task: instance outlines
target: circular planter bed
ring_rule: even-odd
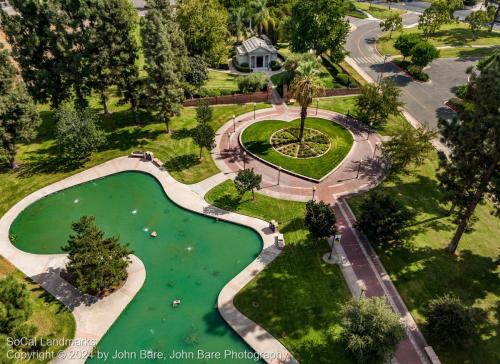
[[[300,119],[289,122],[274,120],[261,121],[250,125],[242,132],[241,141],[245,149],[260,158],[274,165],[280,166],[286,170],[314,180],[320,180],[327,175],[341,163],[350,150],[353,144],[353,137],[348,130],[332,121],[319,118],[307,118],[305,122],[304,142],[298,140],[300,124]]]

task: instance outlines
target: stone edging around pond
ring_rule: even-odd
[[[334,118],[333,119],[325,116],[318,114],[310,117],[325,119],[327,121],[334,122],[349,131],[352,137],[353,141],[352,145],[349,151],[343,159],[335,167],[322,177],[318,179],[303,175],[293,171],[281,167],[282,172],[285,172],[289,174],[306,180],[312,182],[319,183],[327,178],[344,164],[349,159],[355,148],[357,142],[356,141],[355,135],[348,124],[345,124]],[[243,143],[241,138],[246,129],[250,126],[256,123],[260,122],[264,122],[270,120],[285,121],[281,118],[273,118],[273,116],[268,117],[270,118],[264,120],[258,119],[251,122],[244,126],[239,133],[238,138],[238,142],[241,148],[254,158],[278,170],[280,166],[268,161],[253,153],[248,150]],[[341,115],[334,113],[332,112],[332,115]],[[325,109],[320,111],[326,111]]]
[[[45,255],[28,253],[18,249],[11,244],[8,234],[10,226],[14,220],[26,207],[50,194],[87,182],[121,172],[134,171],[150,174],[161,184],[165,193],[175,204],[190,211],[251,228],[259,234],[263,242],[263,247],[258,257],[223,287],[219,294],[217,303],[220,314],[224,319],[266,362],[274,364],[283,363],[294,364],[298,362],[281,343],[264,329],[237,310],[233,303],[235,295],[282,252],[275,246],[274,237],[266,221],[226,211],[210,205],[190,187],[175,180],[165,171],[158,168],[150,162],[146,162],[136,158],[120,157],[91,168],[45,187],[29,195],[12,207],[0,220],[0,254],[72,310],[76,323],[75,339],[81,339],[89,345],[70,345],[53,363],[83,363],[95,345],[105,334],[143,285],[146,277],[146,270],[139,258],[132,256],[132,263],[129,267],[129,276],[123,287],[107,297],[100,299],[87,295],[83,295],[74,287],[60,277],[59,273],[66,261],[66,254]]]

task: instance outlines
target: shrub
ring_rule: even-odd
[[[411,49],[410,54],[412,58],[412,63],[417,66],[423,68],[429,64],[433,60],[439,56],[439,50],[432,44],[428,41],[420,41]]]
[[[422,69],[418,66],[414,65],[410,65],[407,69],[408,73],[414,77],[416,79],[420,81],[426,82],[429,78],[428,74],[422,71]]]
[[[203,85],[208,79],[208,67],[206,63],[201,56],[195,56],[190,58],[188,63],[189,67],[189,71],[185,74],[186,81],[190,84],[199,87]]]
[[[464,84],[459,86],[458,86],[454,92],[457,97],[463,100],[464,98],[465,100],[468,90],[468,84]]]
[[[246,73],[251,73],[252,71],[252,69],[250,69],[248,64],[246,63],[239,64],[236,57],[233,57],[232,60],[233,65],[239,72]]]
[[[405,334],[405,330],[400,320],[399,315],[392,311],[383,297],[376,297],[372,298],[353,299],[344,304],[342,311],[343,316],[342,323],[343,330],[342,337],[348,351],[360,362],[384,363],[393,355],[400,340],[404,338]]]
[[[419,43],[421,39],[419,35],[414,33],[402,33],[397,39],[394,45],[394,47],[400,51],[404,58],[411,55],[411,51],[415,45]]]
[[[347,74],[343,73],[339,73],[338,75],[337,73],[336,79],[338,82],[344,86],[348,87],[350,82],[349,80],[349,76]]]
[[[238,86],[239,90],[243,93],[250,92],[255,92],[261,90],[266,87],[268,81],[266,75],[263,73],[252,73],[254,74],[242,76],[238,78]]]
[[[306,207],[305,223],[311,234],[315,237],[319,239],[326,238],[330,236],[335,235],[336,231],[336,217],[332,206],[323,202],[324,201],[316,202],[311,200],[307,202]]]
[[[374,191],[363,201],[360,207],[360,212],[357,220],[356,227],[362,231],[367,236],[369,240],[375,243],[383,243],[391,241],[396,241],[401,238],[403,229],[414,219],[415,214],[407,209],[403,204],[390,195],[379,191]]]
[[[273,71],[277,71],[281,69],[282,68],[282,64],[278,61],[279,62],[275,61],[272,61],[270,64],[271,70]]]
[[[428,302],[426,310],[427,318],[427,323],[425,328],[430,338],[441,345],[446,346],[463,347],[467,345],[472,337],[476,334],[475,321],[471,309],[465,306],[459,298],[449,294],[433,299]]]

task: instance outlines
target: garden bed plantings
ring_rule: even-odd
[[[272,134],[270,141],[274,149],[288,157],[299,158],[315,158],[323,155],[331,148],[331,141],[328,136],[316,129],[305,128],[304,133],[304,139],[301,143],[299,140],[300,128],[285,128],[279,130]]]
[[[247,151],[272,164],[280,166],[284,169],[315,180],[319,180],[330,173],[334,168],[340,164],[352,147],[353,139],[349,131],[334,122],[318,118],[307,118],[305,122],[306,128],[304,143],[298,143],[298,135],[300,123],[299,119],[289,122],[274,120],[263,121],[252,124],[244,130],[240,138],[243,145]]]

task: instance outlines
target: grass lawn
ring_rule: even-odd
[[[203,86],[208,92],[220,90],[221,94],[225,94],[238,93],[239,91],[238,87],[237,80],[239,76],[233,75],[228,73],[211,70],[209,70],[209,77],[207,82]]]
[[[353,139],[349,131],[335,123],[323,119],[315,118],[307,118],[305,124],[307,128],[317,129],[331,138],[331,146],[328,152],[322,156],[314,158],[300,159],[286,156],[280,153],[273,148],[270,143],[270,137],[276,131],[283,128],[296,127],[300,126],[300,119],[288,122],[274,120],[264,121],[253,124],[246,128],[241,137],[243,143],[248,150],[273,164],[282,166],[283,168],[315,179],[319,179],[327,174],[342,161],[349,151],[353,143]]]
[[[430,342],[443,363],[486,363],[491,364],[500,362],[500,275],[500,268],[494,261],[500,257],[500,220],[491,214],[491,206],[487,204],[478,207],[475,214],[478,219],[473,232],[463,236],[459,246],[460,255],[454,258],[444,251],[454,232],[455,226],[445,214],[449,208],[440,202],[442,195],[439,191],[435,174],[437,163],[436,153],[432,153],[430,161],[409,176],[397,176],[400,180],[384,182],[378,189],[383,190],[395,197],[408,207],[418,213],[417,223],[408,229],[409,236],[401,245],[384,247],[374,247],[416,321],[421,325],[426,321],[422,311],[428,300],[446,292],[451,292],[461,298],[466,304],[481,310],[482,323],[479,335],[474,338],[470,348],[456,351],[440,347],[438,342]],[[365,195],[350,198],[349,202],[355,214]]]
[[[446,24],[432,37],[428,39],[437,47],[447,46],[456,48],[456,50],[446,49],[441,50],[441,57],[470,57],[483,56],[492,53],[495,48],[489,48],[489,53],[487,48],[472,48],[471,45],[480,46],[500,46],[500,32],[496,31],[490,32],[484,29],[478,32],[478,38],[473,40],[472,33],[467,24],[463,22],[455,24]],[[377,44],[378,49],[381,54],[385,54],[396,55],[400,54],[398,50],[394,48],[394,43],[401,33],[399,32],[393,32],[392,39],[389,39],[387,34],[379,38]],[[416,27],[404,30],[405,33],[415,33],[422,34],[422,32]]]
[[[342,96],[338,97],[320,98],[319,107],[320,109],[324,109],[347,115],[355,116],[357,111],[357,106],[356,104],[357,96]],[[398,127],[407,122],[401,114],[396,116],[390,116],[387,123],[380,127],[376,130],[383,135],[393,135]]]
[[[33,311],[32,315],[29,320],[29,323],[34,324],[38,329],[35,337],[42,337],[54,339],[73,339],[75,331],[75,322],[72,313],[61,303],[50,295],[41,287],[29,279],[6,260],[0,256],[0,280],[9,274],[14,276],[16,280],[27,285],[31,296]],[[64,346],[54,346],[50,347],[43,347],[42,350],[56,353],[66,347]],[[50,360],[32,360],[30,361],[16,361],[16,363],[45,363]]]
[[[59,160],[53,138],[55,126],[52,112],[45,106],[40,108],[43,121],[36,140],[28,144],[19,145],[17,160],[20,166],[16,171],[0,170],[0,215],[4,214],[15,203],[33,191],[90,167],[129,153],[134,150],[150,150],[164,162],[167,170],[178,180],[184,183],[196,183],[218,172],[209,152],[204,150],[202,161],[198,159],[199,150],[190,137],[190,131],[196,124],[194,108],[184,108],[180,116],[172,118],[171,127],[174,131],[170,136],[165,133],[165,126],[148,113],[140,114],[145,126],[137,127],[127,105],[123,106],[116,105],[117,98],[113,98],[109,104],[113,113],[109,116],[102,116],[103,128],[107,134],[107,144],[82,166],[67,166]],[[214,107],[214,116],[211,125],[216,130],[234,115],[254,110],[252,105],[231,105]],[[92,107],[97,111],[102,110],[96,100],[92,100]],[[270,106],[266,104],[257,104],[258,109]]]
[[[371,5],[369,3],[359,2],[355,2],[355,6],[359,9],[365,11],[370,14],[374,17],[378,19],[386,19],[390,15],[394,13],[401,14],[405,13],[405,11],[400,9],[394,9],[389,10],[388,7],[373,5],[369,6]]]
[[[350,295],[338,266],[331,266],[324,263],[321,257],[329,248],[325,241],[313,241],[304,225],[305,203],[275,199],[256,193],[256,201],[251,201],[251,193],[240,196],[237,192],[232,181],[226,181],[208,192],[205,197],[208,202],[225,209],[260,218],[268,221],[273,219],[278,222],[286,240],[286,246],[282,254],[241,291],[236,296],[235,305],[243,313],[261,325],[285,345],[301,363],[334,364],[355,363],[345,351],[339,339],[340,331],[340,308],[342,303],[349,299]]]

